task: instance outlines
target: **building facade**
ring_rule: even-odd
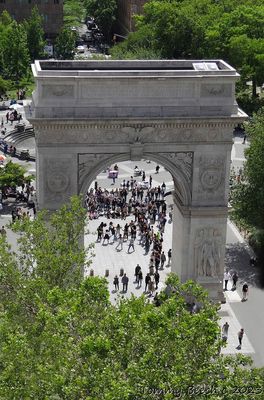
[[[149,0],[118,0],[118,28],[120,32],[121,33],[126,34],[135,30],[135,26],[134,15],[138,14],[142,14],[144,4]]]
[[[33,7],[37,6],[41,15],[43,16],[44,25],[43,25],[46,37],[51,39],[55,37],[58,33],[63,23],[63,0],[0,0],[0,14],[5,10],[16,20],[20,22],[30,17]]]

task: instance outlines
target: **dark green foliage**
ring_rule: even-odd
[[[56,40],[55,46],[55,50],[56,56],[59,59],[64,59],[69,60],[74,59],[74,54],[76,38],[76,33],[67,28],[63,28],[61,32],[59,34]]]
[[[261,108],[258,113],[254,114],[253,119],[246,126],[246,131],[250,138],[250,147],[245,151],[246,161],[244,171],[244,176],[243,180],[235,185],[231,193],[234,210],[233,214],[235,219],[251,227],[253,226],[258,230],[264,229],[264,215],[263,211],[264,207],[264,138],[264,108]]]
[[[117,0],[84,0],[84,4],[88,15],[94,17],[99,27],[102,31],[107,41],[110,41],[111,35],[112,26],[116,19],[117,7]]]
[[[27,46],[29,50],[31,61],[42,58],[44,54],[44,47],[45,43],[44,36],[43,21],[43,17],[39,13],[37,7],[34,7],[31,14],[30,18],[24,22],[25,29],[27,34]]]
[[[81,272],[88,254],[80,247],[79,236],[84,228],[86,211],[82,208],[80,198],[72,198],[70,205],[64,207],[50,217],[42,212],[33,222],[23,218],[14,225],[14,230],[20,234],[18,255],[11,253],[4,236],[0,237],[1,250],[0,255],[0,400],[43,399],[88,400],[137,400],[175,399],[179,392],[182,399],[189,399],[194,390],[210,390],[206,399],[217,400],[224,391],[231,400],[237,400],[235,388],[250,385],[253,400],[259,398],[257,394],[263,392],[263,371],[252,368],[250,358],[241,355],[234,357],[222,357],[219,353],[221,342],[218,324],[218,307],[210,303],[204,290],[191,281],[181,284],[176,276],[171,274],[166,282],[171,290],[160,294],[161,305],[157,307],[143,297],[126,300],[119,299],[115,306],[110,303],[106,279],[91,277],[83,279]],[[187,302],[195,300],[202,305],[201,312],[194,314],[190,313]],[[239,399],[247,400],[249,396],[242,394]]]

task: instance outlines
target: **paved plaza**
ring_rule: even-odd
[[[262,307],[264,295],[257,283],[257,273],[249,269],[250,249],[233,224],[229,222],[227,228],[227,240],[226,265],[231,269],[237,269],[239,276],[238,290],[233,292],[229,289],[226,293],[227,303],[222,306],[220,312],[220,322],[221,326],[226,322],[230,324],[227,346],[221,351],[226,354],[242,353],[252,355],[254,360],[254,364],[258,366],[264,366],[263,338],[264,334],[264,313]],[[107,277],[112,302],[119,296],[142,295],[144,291],[144,279],[141,289],[134,282],[134,271],[137,264],[141,266],[144,278],[148,270],[150,253],[146,255],[143,247],[136,240],[135,251],[128,254],[128,243],[124,242],[123,251],[116,251],[116,242],[104,246],[100,243],[96,243],[93,251],[95,255],[92,259],[91,267],[85,272],[89,275],[89,269],[93,268],[96,275],[105,276],[105,271],[109,268],[109,277]],[[155,174],[156,163],[144,161],[137,162],[126,162],[118,164],[119,168],[119,175],[113,186],[111,179],[107,178],[107,171],[103,172],[96,178],[98,185],[109,190],[119,187],[123,179],[129,179],[133,174],[135,165],[146,171],[146,181],[150,174],[153,178],[152,186],[156,186],[165,182],[167,192],[173,188],[173,182],[170,174],[161,167],[159,174]],[[232,161],[236,171],[242,166],[244,159],[244,150],[249,144],[242,145],[242,138],[238,137],[233,140]],[[129,278],[128,293],[114,293],[113,278],[117,273],[119,277],[120,268],[124,269]],[[96,230],[101,220],[96,219],[89,222],[89,229],[90,233],[85,236],[85,244],[96,242],[97,235]],[[167,251],[172,247],[172,224],[167,221],[164,236],[164,250],[167,257]],[[245,303],[241,303],[241,285],[245,279],[249,284],[249,300]],[[0,224],[5,225],[11,220],[10,211],[12,207],[5,206],[0,216]],[[165,264],[164,270],[160,271],[160,282],[158,292],[163,288],[166,275],[171,270]],[[242,326],[245,330],[245,334],[241,351],[237,349],[238,343],[237,333]],[[14,159],[15,162],[25,165],[30,173],[35,171],[35,163]],[[7,228],[7,236],[10,243],[15,243],[15,237]],[[125,222],[115,219],[114,223],[124,226]],[[172,203],[171,196],[166,196],[168,206]],[[0,112],[0,119],[5,116],[5,112]],[[10,124],[6,125],[8,132],[12,128]],[[134,218],[127,217],[127,222]],[[106,223],[111,222],[104,217]],[[141,177],[136,178],[140,181]]]

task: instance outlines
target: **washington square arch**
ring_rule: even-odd
[[[177,273],[182,281],[193,279],[208,289],[212,298],[220,298],[222,291],[222,279],[224,266],[230,163],[233,127],[245,119],[245,114],[238,108],[235,98],[235,83],[238,77],[237,72],[222,60],[204,61],[181,60],[141,61],[37,61],[32,65],[36,86],[28,116],[35,129],[37,162],[37,187],[38,207],[53,210],[57,209],[74,194],[85,193],[96,176],[109,165],[122,161],[150,159],[162,165],[171,173],[174,184],[173,199],[174,205],[172,247],[172,271]]]

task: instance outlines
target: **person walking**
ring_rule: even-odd
[[[246,301],[248,298],[248,284],[245,282],[242,287],[242,297],[243,295],[242,299],[242,302]]]
[[[228,282],[230,279],[230,275],[228,271],[226,270],[225,269],[224,276],[224,285],[225,285],[224,289],[225,291],[229,290],[227,288]]]
[[[172,251],[170,248],[167,255],[168,255],[168,262],[167,266],[170,266],[171,263]]]
[[[226,342],[228,337],[228,333],[229,327],[228,321],[227,323],[226,321],[222,328],[222,340]]]
[[[142,286],[143,276],[142,270],[140,269],[138,276],[138,287],[141,287]]]
[[[147,289],[149,285],[150,280],[151,282],[151,277],[149,273],[148,272],[145,278],[145,292],[147,292]]]
[[[150,297],[152,296],[155,290],[155,288],[154,281],[151,279],[148,284],[148,290],[150,293]]]
[[[122,278],[123,290],[123,292],[127,292],[128,288],[128,285],[129,279],[126,275],[126,272]]]
[[[136,282],[138,285],[139,281],[139,272],[141,269],[140,265],[138,263],[136,267],[135,268],[135,272]]]
[[[154,274],[154,277],[156,288],[157,291],[158,287],[160,276],[157,270],[156,271]]]
[[[149,188],[153,187],[152,186],[152,177],[150,174],[149,179]]]
[[[166,256],[164,252],[165,251],[162,251],[160,259],[161,263],[160,267],[161,271],[164,267],[164,265],[166,261]]]
[[[0,233],[2,236],[6,236],[7,233],[4,226],[3,225],[0,231]]]
[[[134,239],[135,238],[131,237],[128,248],[128,253],[130,253],[130,248],[134,249],[132,250],[135,251],[134,244]]]
[[[118,291],[119,289],[119,279],[117,275],[115,275],[113,283],[115,287],[115,291]]]
[[[235,271],[233,275],[232,274],[233,285],[232,290],[236,290],[236,286],[238,279],[238,275]]]
[[[109,232],[107,229],[106,232],[104,236],[102,244],[104,245],[105,243],[106,240],[108,245],[109,243],[109,238],[110,240]]]
[[[244,334],[244,330],[242,327],[238,333],[239,347],[240,349],[242,346],[242,342]]]
[[[117,250],[120,248],[118,247],[122,248],[119,250],[123,250],[123,236],[121,233],[118,239],[118,243],[116,247],[116,251]]]

